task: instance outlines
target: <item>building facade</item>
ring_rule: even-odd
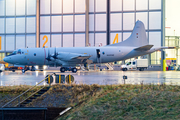
[[[2,60],[4,56],[16,49],[22,48],[45,47],[85,47],[102,46],[106,45],[111,44],[116,41],[120,42],[126,40],[130,35],[137,20],[140,20],[144,22],[148,40],[150,44],[154,44],[156,46],[164,46],[165,41],[164,37],[165,37],[164,33],[165,27],[164,23],[165,19],[164,13],[165,5],[164,0],[0,0],[0,40],[1,38],[0,60]],[[151,64],[160,64],[161,59],[161,52],[156,52],[148,56]]]

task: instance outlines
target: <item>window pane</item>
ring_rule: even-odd
[[[66,32],[72,32],[73,30],[73,16],[68,16],[70,15],[66,16],[63,16],[63,31]]]
[[[46,48],[49,48],[50,46],[51,41],[50,36],[49,34],[41,34],[40,37],[40,46],[42,49],[44,42],[45,44],[45,42],[47,38],[47,43],[45,45]],[[46,35],[47,37],[48,38],[45,37]],[[43,39],[44,37],[44,41]]]
[[[148,13],[146,12],[137,12],[136,15],[136,21],[139,20],[143,22],[145,26],[145,29],[148,29]]]
[[[4,8],[5,4],[5,0],[0,0],[0,16],[4,16],[5,10],[4,12],[5,6]]]
[[[117,34],[118,34],[118,42],[121,42],[122,40],[122,33],[111,33],[110,36],[110,44],[113,44],[114,41]],[[117,41],[114,42],[117,43]]]
[[[50,32],[50,16],[43,16],[41,17],[40,18],[40,32]]]
[[[59,34],[55,34],[51,35],[51,43],[52,41],[51,47],[61,47],[61,35]]]
[[[16,33],[25,33],[25,18],[16,18]]]
[[[75,34],[75,47],[85,47],[85,34]]]
[[[110,1],[111,7],[110,5],[111,11],[122,11],[122,0],[112,0]]]
[[[0,18],[0,33],[4,33],[5,32],[4,30],[4,26],[5,22],[4,24],[5,20],[4,18]]]
[[[85,13],[85,0],[75,0],[75,12],[78,13]]]
[[[62,22],[61,23],[62,19],[62,16],[52,16],[51,23],[52,30],[51,28],[52,32],[61,32],[61,28],[62,24],[61,26]]]
[[[15,18],[6,18],[6,33],[15,33]]]
[[[85,15],[75,15],[75,31],[85,31]]]
[[[63,13],[73,13],[73,0],[63,0]]]
[[[89,3],[89,12],[94,12],[94,0],[90,0]]]
[[[36,0],[27,0],[27,15],[35,15],[36,13]]]
[[[94,14],[89,14],[89,31],[94,31]]]
[[[123,16],[123,29],[126,30],[133,30],[135,24],[134,23],[134,13],[124,13]]]
[[[149,0],[149,8],[152,9],[161,9],[161,0]]]
[[[4,40],[6,38],[2,35],[0,35],[1,39],[1,47],[0,51],[4,51]]]
[[[96,8],[96,12],[106,12],[107,4],[107,0],[95,0],[96,2],[96,6],[95,4]]]
[[[161,32],[149,32],[149,44],[155,45],[153,46],[155,47],[160,47],[161,45]]]
[[[50,0],[40,0],[40,14],[50,14]]]
[[[110,26],[111,30],[122,30],[122,13],[114,13],[116,14],[111,14],[111,15],[110,18],[111,16],[110,21]]]
[[[15,43],[14,45],[15,37],[14,35],[7,35],[6,38],[6,51],[13,51],[14,49],[14,47]]]
[[[107,45],[107,39],[106,41],[107,36],[106,38],[106,33],[96,33],[95,36],[95,45],[96,47],[100,46],[104,46]]]
[[[7,16],[11,16],[15,15],[15,0],[6,0],[6,14]]]
[[[127,38],[129,38],[131,34],[130,32],[127,32],[123,33],[123,41],[127,40]]]
[[[61,14],[62,12],[62,0],[52,0],[52,9],[51,7],[52,11],[52,14]]]
[[[26,23],[26,32],[29,33],[35,33],[36,31],[36,18],[34,17],[27,17],[26,20],[27,20]]]
[[[107,26],[106,21],[106,14],[96,14],[96,21],[95,19],[96,22],[95,23],[96,31],[105,31],[106,29],[106,24]]]
[[[16,49],[25,48],[25,35],[16,35]]]
[[[148,0],[136,0],[136,10],[147,10],[148,8]]]
[[[35,48],[36,46],[36,35],[27,35],[26,38],[26,45],[27,43],[26,47],[31,48]]]
[[[125,11],[129,11],[133,10],[134,12],[135,8],[135,0],[123,0],[123,10]]]
[[[161,29],[161,12],[149,12],[149,28],[152,29]]]
[[[89,33],[89,45],[90,47],[94,47],[95,46],[94,39],[94,33]]]
[[[25,15],[25,0],[16,0],[16,15]]]
[[[64,34],[63,37],[63,47],[73,47],[73,34]]]

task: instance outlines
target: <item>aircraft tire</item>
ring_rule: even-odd
[[[61,67],[60,70],[63,74],[65,72],[65,68],[63,67]]]
[[[73,73],[76,73],[77,71],[76,67],[75,69],[74,67],[72,70]]]
[[[12,70],[12,72],[15,72],[15,70]]]
[[[22,69],[22,73],[25,73],[25,71],[26,70]]]

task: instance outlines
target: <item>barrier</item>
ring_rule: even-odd
[[[65,83],[65,75],[56,75],[55,78],[55,83]]]
[[[45,79],[46,83],[49,84],[53,83],[53,79],[52,75],[47,75]]]
[[[67,83],[69,83],[70,84],[74,82],[74,77],[71,75],[67,75],[65,79]]]

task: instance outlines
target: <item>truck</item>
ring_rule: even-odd
[[[121,70],[124,71],[130,70],[134,70],[145,71],[143,70],[148,68],[148,59],[135,59],[137,60],[130,61],[126,63],[126,64],[121,66]]]

